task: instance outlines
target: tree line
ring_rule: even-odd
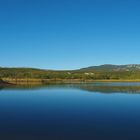
[[[112,79],[116,80],[123,79],[140,79],[140,71],[92,71],[88,72],[84,71],[58,71],[44,70],[28,68],[0,68],[0,78],[9,78],[13,79],[20,78],[27,78],[44,79],[82,79],[87,80],[85,79],[98,80],[105,80]]]

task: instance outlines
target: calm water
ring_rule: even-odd
[[[0,140],[106,140],[133,140],[140,139],[140,83],[96,83],[92,84],[87,84],[65,85],[54,85],[39,87],[19,87],[7,88],[1,87],[0,94]]]

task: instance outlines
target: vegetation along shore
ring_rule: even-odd
[[[96,66],[85,68],[80,69],[76,70],[63,70],[59,71],[55,70],[46,70],[31,68],[0,68],[0,79],[2,79],[0,83],[0,85],[9,83],[14,84],[38,84],[57,83],[72,83],[91,82],[140,82],[140,65],[132,64],[130,65],[106,65]]]

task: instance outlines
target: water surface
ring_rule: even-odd
[[[120,83],[101,83],[79,84],[51,85],[39,87],[32,87],[28,86],[24,87],[1,87],[0,94],[0,140],[101,140],[105,139],[110,140],[133,140],[140,139],[140,132],[139,134],[140,126],[140,83]]]

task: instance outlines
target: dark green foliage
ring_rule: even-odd
[[[95,69],[95,66],[94,69],[89,71],[89,69],[85,70],[87,69],[68,71],[59,71],[45,70],[29,68],[0,68],[0,78],[8,78],[15,79],[19,78],[23,79],[27,78],[40,79],[71,79],[92,80],[110,80],[108,79],[117,80],[131,80],[140,79],[140,70],[138,67],[138,65],[134,65],[134,69],[133,66],[128,65],[122,66],[122,69],[120,69],[116,66],[112,65],[103,65],[99,70],[99,67]]]

